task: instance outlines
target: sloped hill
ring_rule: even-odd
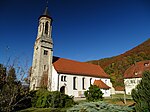
[[[105,72],[111,76],[111,80],[113,84],[114,87],[119,86],[123,86],[123,75],[126,69],[132,65],[133,64],[140,61],[146,60],[150,60],[150,37],[149,39],[141,44],[130,50],[120,55],[109,58],[104,58],[104,59],[88,61],[90,63],[94,64],[99,65],[103,68]]]

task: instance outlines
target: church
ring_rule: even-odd
[[[71,95],[75,97],[84,97],[84,91],[88,90],[88,89],[92,83],[92,85],[97,85],[101,90],[104,94],[103,95],[104,97],[108,97],[111,95],[112,85],[109,75],[104,72],[104,71],[100,66],[91,64],[90,63],[80,62],[68,59],[53,56],[53,51],[52,30],[52,24],[53,18],[49,15],[48,11],[48,7],[47,6],[43,14],[39,17],[39,21],[37,37],[35,42],[34,49],[32,67],[30,81],[30,90],[36,90],[43,86],[44,87],[45,87],[50,91],[59,91],[68,95]]]

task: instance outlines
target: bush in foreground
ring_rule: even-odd
[[[102,96],[103,94],[99,87],[98,87],[95,85],[91,85],[88,89],[90,90],[85,91],[84,94],[87,100],[90,101],[94,101],[101,100],[104,98]]]
[[[66,110],[61,108],[29,108],[27,109],[26,109],[18,111],[16,112],[66,112]]]
[[[101,101],[97,102],[85,102],[78,105],[73,106],[73,107],[66,111],[69,112],[133,112],[133,109],[130,107],[125,106],[121,106],[110,104],[105,103]]]
[[[55,108],[59,108],[70,107],[75,104],[75,103],[72,96],[69,96],[58,91],[54,91],[52,92],[48,91],[45,89],[41,89],[39,90],[38,90],[32,99],[32,107],[43,108],[48,108],[50,107]]]

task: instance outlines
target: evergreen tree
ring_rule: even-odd
[[[84,94],[87,100],[90,101],[102,100],[104,98],[102,96],[103,94],[99,87],[98,87],[95,85],[91,85],[89,88],[89,90],[85,91]]]
[[[145,71],[143,74],[141,82],[138,84],[136,88],[132,90],[132,95],[133,99],[136,103],[135,108],[137,112],[150,112],[150,71]]]

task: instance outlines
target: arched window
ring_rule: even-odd
[[[48,34],[48,22],[46,22],[45,27],[45,34]]]
[[[73,77],[73,90],[77,90],[77,78],[75,77]]]
[[[44,65],[44,70],[46,70],[46,65]]]
[[[64,76],[64,80],[66,83],[67,79],[66,81],[66,76]]]
[[[66,77],[68,76],[63,76],[62,74],[61,79],[61,81],[66,82]]]
[[[92,78],[90,78],[90,86],[92,83]]]
[[[63,76],[61,76],[61,81],[63,81]]]
[[[85,87],[85,78],[82,78],[82,88],[84,91]]]

